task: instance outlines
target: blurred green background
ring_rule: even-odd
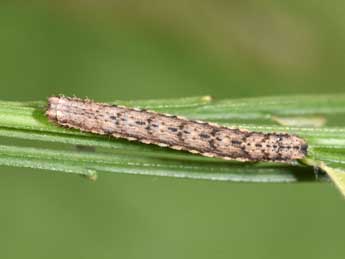
[[[53,94],[86,96],[99,101],[110,101],[116,99],[137,99],[179,97],[208,94],[218,98],[227,98],[304,93],[333,93],[344,92],[345,68],[345,2],[340,0],[324,1],[214,1],[210,0],[140,1],[65,1],[0,1],[0,94],[2,100],[42,100]],[[230,258],[343,258],[345,253],[344,234],[345,202],[332,184],[322,183],[278,184],[249,184],[188,180],[116,174],[101,174],[97,182],[89,182],[77,176],[33,170],[1,167],[0,194],[1,198],[0,229],[0,258]]]

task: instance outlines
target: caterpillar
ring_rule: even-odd
[[[249,161],[263,161],[288,163],[298,159],[303,159],[307,154],[308,146],[305,140],[295,135],[284,133],[265,133],[236,128],[225,127],[214,123],[188,119],[183,117],[135,108],[99,103],[86,99],[57,96],[48,98],[48,107],[45,114],[51,122],[64,127],[77,129],[81,131],[104,135],[150,144],[181,150],[209,157],[221,158],[226,160]]]

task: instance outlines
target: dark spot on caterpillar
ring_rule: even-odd
[[[183,136],[182,132],[178,132],[177,134],[177,138],[178,137],[180,141],[183,141]]]
[[[169,130],[173,132],[177,132],[179,130],[177,128],[169,127],[168,128]]]
[[[304,152],[302,153],[306,155],[307,153],[308,145],[307,144],[303,144],[302,146],[301,144],[301,151]]]
[[[215,144],[214,139],[212,139],[208,142],[209,144],[209,145],[212,149],[216,149],[216,148]]]
[[[202,138],[210,138],[210,136],[208,134],[202,133],[198,135]]]
[[[185,125],[185,123],[181,123],[179,126],[179,129],[182,130],[183,130],[183,129]]]
[[[217,132],[221,131],[219,129],[213,128],[210,134],[211,136],[216,137],[214,136],[218,133]]]
[[[134,122],[138,125],[145,125],[146,123],[142,121],[136,121]]]

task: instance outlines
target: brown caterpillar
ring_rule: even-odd
[[[82,131],[122,138],[132,141],[139,141],[146,144],[153,144],[174,149],[187,151],[209,157],[216,157],[228,160],[253,161],[290,162],[297,159],[301,159],[305,157],[307,153],[308,146],[304,140],[296,136],[284,133],[265,133],[248,131],[243,129],[230,128],[211,123],[187,119],[182,117],[134,108],[130,108],[122,106],[105,104],[76,98],[62,97],[50,97],[48,101],[48,107],[46,114],[51,121],[65,127],[78,129]]]

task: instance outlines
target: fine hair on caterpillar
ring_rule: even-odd
[[[141,142],[147,144],[153,144],[178,150],[182,150],[210,157],[215,157],[228,160],[249,161],[291,162],[295,160],[302,159],[307,155],[308,144],[301,138],[292,134],[282,133],[265,133],[235,128],[230,128],[213,123],[187,119],[183,117],[128,107],[95,102],[76,98],[53,96],[48,99],[48,107],[46,113],[48,119],[58,125],[83,131]]]

